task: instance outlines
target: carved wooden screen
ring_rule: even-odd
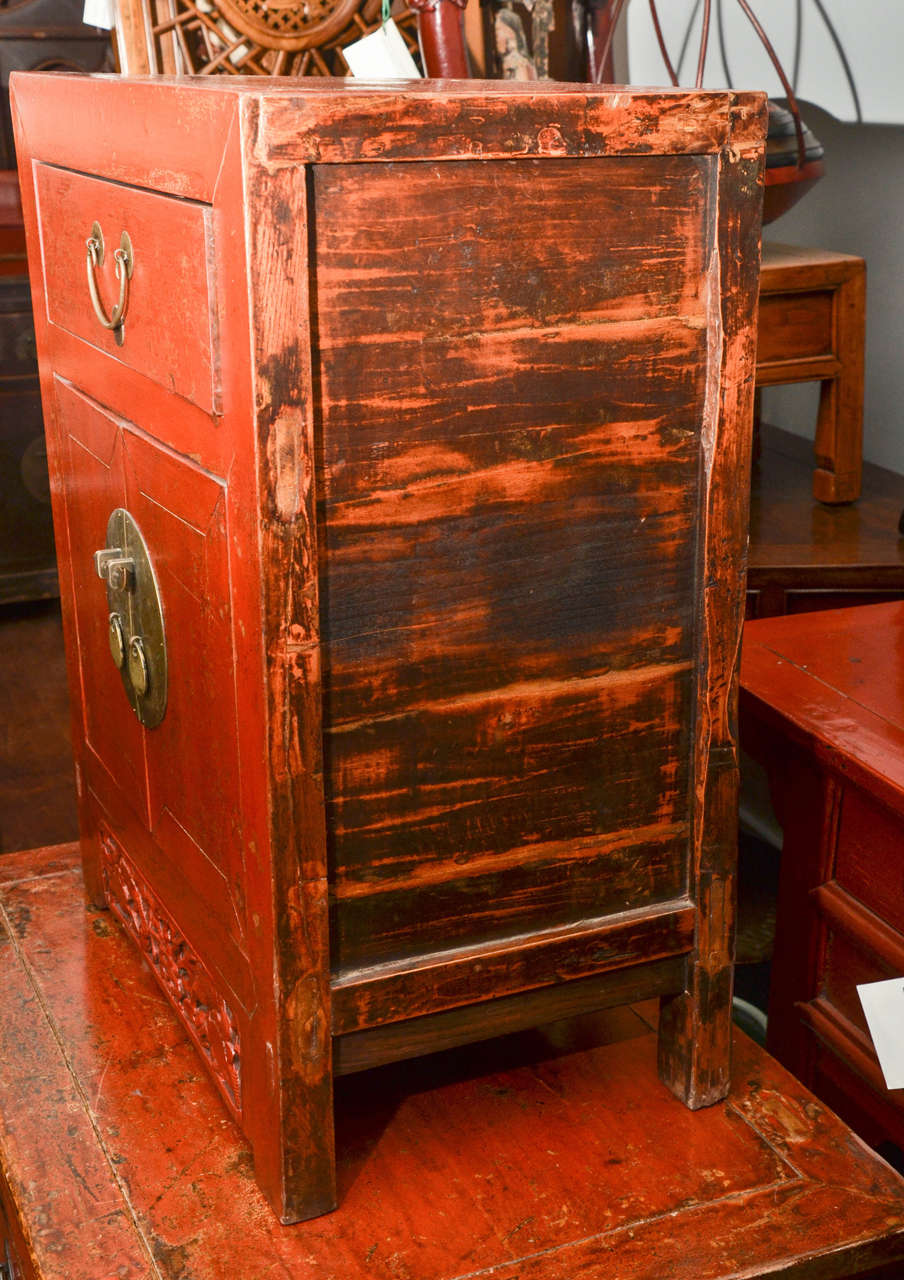
[[[377,28],[382,10],[379,0],[132,0],[120,0],[119,48],[124,73],[344,76],[348,70],[341,51],[344,46]],[[414,57],[418,58],[416,16],[404,3],[393,15]]]

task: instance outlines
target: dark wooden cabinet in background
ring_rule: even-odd
[[[764,100],[762,96],[470,83],[380,89],[342,83],[20,77],[14,82],[60,558],[88,890],[111,905],[144,951],[254,1149],[257,1176],[284,1220],[314,1215],[334,1205],[332,1075],[640,996],[665,996],[659,1036],[661,1077],[693,1108],[715,1101],[728,1089],[737,771],[733,733],[750,439]],[[153,639],[153,591],[139,532],[162,600],[167,671]]]
[[[753,468],[747,589],[747,617],[758,618],[904,599],[904,541],[898,527],[904,502],[904,477],[867,462],[862,465],[862,494],[855,503],[828,506],[812,498],[813,445],[809,440],[765,424],[760,429],[761,448]]]
[[[98,71],[112,66],[110,34],[82,23],[83,0],[8,0],[0,3],[0,604],[53,596],[58,592],[44,439],[22,221],[8,90],[10,73],[15,70],[45,70]]]
[[[54,596],[58,592],[44,430],[39,387],[29,284],[26,277],[0,275],[0,603]]]
[[[47,71],[58,70],[92,72],[112,69],[111,40],[107,31],[85,25],[82,20],[84,8],[83,0],[0,0],[0,170],[15,170],[16,162],[9,98],[9,77],[13,71]]]

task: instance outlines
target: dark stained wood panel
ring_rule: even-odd
[[[314,203],[317,216],[317,279],[331,306],[319,316],[321,350],[344,344],[352,320],[364,346],[384,335],[397,341],[420,336],[438,341],[454,332],[497,339],[524,323],[532,330],[546,324],[580,328],[594,320],[641,319],[700,311],[708,252],[706,216],[711,193],[712,157],[661,156],[542,160],[462,161],[453,166],[424,163],[369,165],[318,165],[313,168]],[[649,200],[651,182],[656,186],[656,200]],[[503,184],[508,198],[497,199]]]
[[[320,537],[327,805],[334,903],[330,945],[336,972],[402,959],[430,946],[466,945],[671,899],[685,891],[696,548],[697,475],[706,361],[705,320],[711,160],[657,156],[658,199],[646,207],[639,197],[651,163],[635,159],[481,163],[315,167],[312,192],[322,447]],[[592,196],[602,211],[584,228],[582,211]],[[511,202],[495,198],[501,181],[513,192]]]

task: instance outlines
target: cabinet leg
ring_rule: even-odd
[[[688,958],[686,991],[662,1001],[659,1027],[658,1060],[660,1078],[690,1109],[698,1109],[718,1102],[727,1095],[730,1085],[731,1011],[733,988],[733,966],[731,952],[712,949],[707,945],[716,935],[710,931],[709,922],[726,914],[734,921],[735,877],[709,876],[701,880],[699,909],[701,925],[695,953]]]

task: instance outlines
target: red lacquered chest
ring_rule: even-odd
[[[746,523],[763,117],[761,96],[464,83],[408,86],[19,77],[15,91],[76,729],[86,881],[137,939],[253,1146],[258,1177],[283,1219],[311,1216],[334,1204],[332,1076],[627,998],[663,995],[660,1074],[693,1107],[718,1099],[727,1090],[736,770],[733,724]]]

